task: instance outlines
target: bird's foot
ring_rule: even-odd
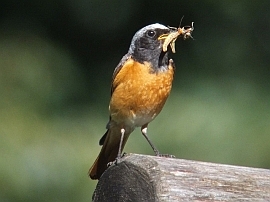
[[[125,153],[121,154],[121,156],[117,156],[115,160],[111,162],[110,161],[107,165],[107,167],[109,167],[113,165],[117,165],[118,164],[120,159],[127,155],[127,153],[123,152]]]

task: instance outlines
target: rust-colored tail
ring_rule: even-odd
[[[105,134],[105,141],[99,154],[97,158],[91,168],[90,168],[88,173],[91,179],[99,179],[100,177],[107,168],[108,163],[114,161],[116,158],[118,154],[119,147],[121,136],[121,128],[119,127],[111,127]],[[129,136],[131,132],[132,131],[126,131],[121,148],[123,150],[124,147]],[[101,144],[102,146],[102,142],[100,142]]]

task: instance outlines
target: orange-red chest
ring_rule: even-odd
[[[113,86],[113,91],[111,99],[109,108],[110,110],[111,120],[119,124],[127,125],[131,127],[136,127],[141,126],[153,120],[159,113],[163,107],[169,94],[171,90],[174,72],[173,67],[169,66],[168,70],[166,70],[154,73],[151,69],[150,64],[147,63],[143,64],[136,62],[130,58],[117,74],[114,79],[112,86]]]

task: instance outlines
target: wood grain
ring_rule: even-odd
[[[108,168],[100,179],[93,195],[93,201],[183,201],[270,201],[270,170],[265,169],[244,167],[194,161],[188,160],[133,154],[129,154],[122,158],[119,163]]]

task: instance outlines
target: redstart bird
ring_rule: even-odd
[[[164,40],[172,33],[171,29],[163,25],[156,23],[147,26],[136,32],[132,40],[127,54],[121,60],[115,69],[113,74],[111,88],[111,99],[109,105],[110,118],[106,127],[107,131],[100,140],[98,144],[103,145],[99,155],[89,171],[89,175],[91,179],[99,179],[100,177],[107,168],[109,163],[121,158],[121,154],[125,144],[129,136],[136,127],[141,127],[141,131],[143,135],[149,143],[157,156],[161,155],[149,139],[147,133],[148,124],[160,113],[171,91],[175,66],[173,60],[168,58],[168,51],[163,51],[163,46]]]

